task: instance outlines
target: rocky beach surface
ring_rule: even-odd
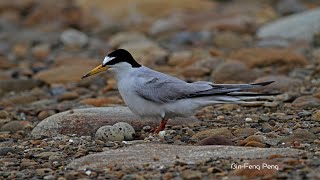
[[[320,2],[309,0],[256,1],[252,0],[231,1],[227,0],[153,0],[127,1],[83,0],[61,1],[45,0],[2,0],[0,4],[0,179],[127,179],[275,179],[320,179],[320,14]],[[238,105],[229,104],[208,106],[198,111],[193,117],[170,120],[165,130],[156,135],[151,132],[160,122],[153,119],[141,119],[133,114],[125,105],[117,89],[115,80],[110,73],[104,73],[85,79],[80,79],[87,71],[100,64],[107,53],[119,47],[128,50],[139,63],[190,82],[199,80],[220,83],[245,83],[267,81],[276,81],[270,85],[255,91],[259,92],[280,93],[262,104]]]

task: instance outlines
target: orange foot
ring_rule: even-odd
[[[160,124],[156,130],[153,132],[157,134],[161,131],[164,130],[166,125],[168,121],[167,119],[162,119]]]

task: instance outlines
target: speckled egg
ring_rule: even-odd
[[[133,127],[129,124],[124,122],[119,122],[115,124],[112,126],[116,128],[123,133],[125,141],[126,140],[133,140],[135,135],[135,131]]]
[[[97,130],[95,135],[96,139],[102,140],[105,141],[123,141],[125,139],[124,136],[123,132],[121,131],[117,128],[113,126],[108,125],[100,127],[98,130]]]

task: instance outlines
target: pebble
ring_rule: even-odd
[[[123,141],[125,139],[124,135],[121,130],[116,127],[108,125],[107,126],[103,126],[98,129],[95,136],[96,138],[96,139],[104,141]]]
[[[39,120],[42,120],[50,116],[49,112],[45,110],[43,111],[42,111],[37,115],[39,116],[37,116]]]
[[[180,51],[176,52],[173,52],[170,56],[168,60],[168,65],[173,66],[177,66],[182,67],[190,64],[190,62],[194,62],[192,58],[192,52],[188,51]]]
[[[318,99],[312,96],[303,96],[299,97],[292,102],[292,104],[294,107],[303,108],[312,107],[316,107],[320,105],[320,99]]]
[[[42,168],[40,169],[36,169],[36,171],[37,175],[41,176],[45,176],[45,175],[53,173],[53,170],[49,168]]]
[[[183,179],[188,180],[201,179],[202,175],[203,174],[199,171],[191,170],[187,170],[183,171],[181,175]]]
[[[266,145],[262,143],[254,141],[251,141],[247,143],[246,142],[245,147],[258,147],[262,148],[266,147]]]
[[[49,84],[61,84],[72,83],[81,81],[81,77],[83,76],[84,72],[87,72],[89,68],[80,64],[76,63],[71,66],[63,66],[55,67],[45,70],[41,71],[34,76],[34,80],[35,79],[41,80]]]
[[[38,60],[44,60],[49,56],[50,52],[50,45],[48,44],[42,44],[38,45],[32,48],[32,55]]]
[[[109,44],[113,47],[118,47],[123,44],[125,43],[132,42],[148,40],[148,39],[144,34],[136,32],[120,32],[122,33],[118,33],[110,37],[109,42]]]
[[[74,29],[68,29],[61,33],[60,39],[64,44],[68,46],[80,48],[88,44],[89,40],[88,36],[82,32]]]
[[[38,163],[33,160],[29,159],[22,159],[20,165],[22,168],[29,168],[34,166],[38,164]]]
[[[37,80],[31,79],[12,79],[8,80],[1,80],[0,83],[0,96],[6,94],[4,93],[13,92],[19,92],[33,89],[33,88],[41,86],[43,83]]]
[[[240,35],[229,31],[225,32],[221,32],[217,33],[214,37],[213,42],[215,45],[215,47],[222,48],[228,48],[233,49],[242,47],[246,44],[250,43],[251,39],[251,37],[249,36]]]
[[[133,127],[128,123],[124,122],[119,122],[115,124],[114,123],[113,127],[118,128],[124,136],[124,140],[133,140],[135,136],[135,131]]]
[[[265,122],[262,124],[262,132],[266,133],[271,132],[273,128],[269,123]]]
[[[320,121],[320,110],[319,110],[315,112],[314,112],[311,118],[313,121]]]
[[[78,97],[80,96],[75,92],[66,92],[62,94],[57,97],[58,102],[59,101],[72,100],[79,98]]]
[[[230,140],[222,136],[218,136],[217,134],[217,136],[213,135],[201,140],[199,143],[198,141],[198,145],[234,145],[234,143]]]
[[[210,136],[217,135],[219,135],[229,139],[232,139],[234,137],[230,130],[228,128],[224,127],[222,128],[209,129],[207,130],[201,131],[197,133],[192,136],[193,139],[197,139],[201,140]]]
[[[121,98],[117,97],[99,97],[97,98],[87,98],[80,101],[82,103],[90,105],[97,107],[101,107],[113,104],[122,104],[123,102],[123,100]]]
[[[171,45],[169,47],[176,49],[176,46],[179,45],[187,45],[194,44],[192,45],[201,44],[209,44],[209,43],[211,39],[212,35],[210,32],[206,31],[192,32],[187,31],[183,31],[175,34],[171,37],[170,36],[170,40],[169,40]]]
[[[13,121],[9,122],[3,125],[0,129],[2,131],[8,131],[12,133],[16,133],[16,132],[21,130],[32,129],[33,127],[33,125],[28,121]]]
[[[305,10],[306,10],[306,8],[303,3],[299,0],[281,0],[283,1],[279,1],[276,5],[276,8],[278,12],[282,15],[287,15],[301,12]]]
[[[307,42],[311,42],[312,38],[312,36],[320,30],[320,26],[318,23],[320,20],[320,8],[315,8],[315,9],[296,14],[284,17],[270,23],[268,23],[257,30],[257,37],[260,38],[273,37],[289,39],[294,40],[306,40]],[[300,25],[303,24],[303,26]]]
[[[45,180],[55,180],[57,178],[53,175],[47,175],[42,178]]]
[[[299,129],[294,130],[292,134],[290,136],[284,137],[282,138],[280,142],[290,143],[294,143],[296,141],[306,143],[312,143],[316,138],[317,140],[317,136],[313,133],[305,129],[297,128]]]
[[[245,118],[245,122],[253,122],[253,119],[251,118]]]
[[[263,73],[258,70],[251,70],[245,63],[233,60],[228,60],[217,65],[217,66],[213,71],[211,75],[212,81],[216,83],[240,82],[249,82],[253,81],[257,78],[263,74]]]
[[[177,29],[183,28],[185,25],[181,20],[182,19],[176,16],[173,16],[173,17],[156,20],[152,25],[149,30],[150,34],[155,35],[168,32],[173,31]]]
[[[0,156],[5,156],[9,153],[14,153],[18,151],[11,147],[0,147]]]
[[[12,50],[15,55],[19,58],[22,58],[26,56],[29,48],[28,44],[24,44],[23,43],[19,44],[15,44]]]
[[[282,92],[295,91],[302,86],[302,82],[301,80],[285,76],[286,75],[268,75],[266,76],[260,77],[255,80],[254,82],[255,82],[274,81],[274,83],[267,85],[269,86],[265,86],[262,88],[257,88],[257,90],[264,92]]]
[[[0,119],[7,119],[9,117],[9,113],[7,111],[3,110],[1,110],[0,113]]]
[[[255,67],[257,68],[268,67],[272,66],[274,72],[279,72],[277,73],[285,74],[289,72],[293,69],[297,67],[302,67],[308,64],[308,62],[306,58],[301,54],[294,51],[290,49],[268,48],[242,48],[231,53],[230,58],[236,60],[240,61],[246,64],[249,68],[253,68]],[[275,67],[274,64],[278,64]]]
[[[38,154],[33,155],[36,157],[43,159],[48,159],[52,156],[56,156],[60,154],[57,152],[42,152]]]
[[[261,143],[265,144],[264,143],[266,142],[267,138],[265,136],[261,135],[252,135],[248,137],[242,141],[239,142],[240,145],[244,145],[248,143],[249,142],[253,141]]]
[[[233,134],[237,137],[241,138],[245,138],[256,133],[258,130],[255,128],[251,128],[247,127],[249,128],[243,128],[235,129],[237,130],[233,131]]]

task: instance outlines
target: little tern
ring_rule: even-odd
[[[201,81],[190,83],[184,81],[169,75],[153,70],[138,63],[129,52],[123,49],[119,49],[112,52],[105,57],[102,64],[93,69],[83,76],[82,79],[101,72],[106,71],[109,69],[115,77],[120,94],[126,104],[132,112],[142,118],[154,118],[161,119],[161,122],[159,126],[155,131],[156,134],[165,129],[165,126],[168,120],[177,117],[188,117],[194,114],[196,110],[210,105],[226,103],[237,103],[235,104],[249,103],[254,100],[260,100],[265,94],[243,91],[250,89],[267,85],[272,83],[274,81],[246,84],[215,84],[211,82]]]

